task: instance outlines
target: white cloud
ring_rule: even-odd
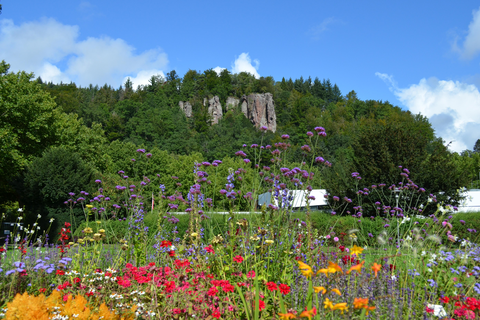
[[[126,77],[123,80],[123,85],[127,80],[129,78],[132,83],[134,89],[141,85],[148,85],[150,84],[149,80],[150,80],[152,76],[161,76],[162,78],[166,78],[165,77],[164,73],[160,70],[141,70],[135,77]]]
[[[134,48],[123,40],[106,37],[97,38],[91,37],[82,41],[78,40],[79,31],[77,26],[64,25],[52,19],[44,19],[17,25],[11,20],[0,20],[0,52],[2,52],[2,59],[11,64],[11,71],[23,70],[34,73],[45,81],[60,82],[73,81],[78,84],[84,86],[91,84],[97,84],[102,85],[107,83],[117,88],[126,76],[133,76],[141,82],[142,71],[161,74],[168,64],[167,55],[159,49],[150,50],[137,54]],[[64,70],[60,69],[62,64],[67,66]]]
[[[317,40],[319,39],[321,34],[326,31],[328,30],[328,26],[333,23],[338,22],[340,21],[338,20],[333,17],[327,17],[329,18],[325,18],[320,24],[309,30],[308,34],[310,34],[313,40]]]
[[[466,149],[472,149],[476,140],[480,138],[480,93],[476,86],[458,81],[444,80],[439,80],[435,78],[423,79],[418,83],[406,88],[399,88],[391,76],[385,74],[375,73],[378,77],[387,82],[391,89],[398,98],[412,113],[416,114],[420,113],[427,117],[435,130],[437,136],[441,136],[447,143],[452,142],[450,149],[456,152],[460,152]]]
[[[480,9],[472,11],[473,19],[469,25],[469,29],[466,37],[463,44],[463,48],[458,48],[456,40],[453,45],[453,50],[459,52],[462,58],[467,59],[471,59],[480,52]]]
[[[221,72],[224,70],[226,70],[226,68],[222,68],[218,66],[212,69],[218,74],[216,75],[220,76]]]
[[[254,60],[255,66],[252,65],[252,61],[249,55],[249,53],[242,53],[234,62],[232,66],[232,73],[248,72],[249,73],[253,75],[258,79],[260,76],[258,72],[257,71],[259,67],[260,62],[256,59]]]

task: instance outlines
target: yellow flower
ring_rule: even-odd
[[[84,232],[84,233],[88,234],[93,233],[93,232],[92,228],[88,227],[83,230]]]
[[[86,207],[89,208],[93,208],[93,205],[87,204]]]
[[[195,233],[195,232],[190,235],[193,237],[197,237],[198,235],[198,233]]]
[[[326,293],[326,289],[324,287],[320,286],[316,287],[313,287],[313,288],[315,292],[315,293],[319,293],[324,294]]]
[[[335,288],[330,291],[333,292],[339,295],[340,296],[341,296],[341,292],[337,289]]]
[[[347,303],[338,303],[334,305],[333,304],[332,310],[341,310],[343,315],[344,311],[347,311],[348,307],[347,308]]]
[[[308,265],[304,263],[301,261],[297,261],[299,265],[299,268],[301,272],[306,278],[310,278],[313,274],[312,268]]]
[[[265,243],[269,244],[273,244],[275,242],[272,240],[265,240]]]
[[[329,309],[333,310],[333,304],[327,297],[324,302],[324,307],[325,309],[329,308]]]
[[[350,249],[350,253],[351,255],[355,254],[358,257],[363,251],[364,249],[355,245]]]
[[[100,229],[99,232],[101,233],[105,233],[105,230],[104,229]]]
[[[102,222],[97,220],[96,222],[97,224],[101,224]]]

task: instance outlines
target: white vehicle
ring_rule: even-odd
[[[458,212],[480,212],[480,189],[472,189],[465,192],[466,197],[461,203],[458,207]]]
[[[315,210],[328,209],[328,203],[326,198],[324,197],[327,193],[325,189],[315,189],[310,192],[309,196],[315,198],[309,200],[310,209]],[[290,204],[293,210],[304,210],[307,205],[306,192],[301,190],[290,190],[288,195],[293,198]],[[273,204],[277,206],[279,205],[278,202],[281,201],[282,195],[279,196],[279,201],[273,196],[268,192],[263,194],[259,195],[258,200],[258,206]]]

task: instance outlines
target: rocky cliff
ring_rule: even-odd
[[[258,128],[262,126],[267,127],[269,131],[276,132],[276,116],[274,103],[272,93],[265,93],[263,94],[251,94],[247,96],[246,95],[242,96],[241,101],[241,109],[243,114]]]
[[[187,100],[186,102],[180,101],[179,104],[179,106],[181,109],[185,114],[188,118],[192,117],[192,105]]]
[[[220,103],[219,98],[218,96],[214,96],[212,99],[208,100],[208,112],[212,119],[212,124],[218,124],[219,120],[223,117],[222,107]],[[204,102],[204,106],[206,106],[207,99],[205,97]]]
[[[238,99],[234,97],[228,97],[226,101],[226,110],[233,109],[240,105],[242,113],[258,128],[262,126],[267,127],[269,131],[276,132],[276,118],[274,101],[272,94],[268,93],[262,94],[251,94],[247,96],[245,95]],[[204,97],[203,105],[208,107],[208,112],[212,119],[212,124],[217,124],[223,115],[222,107],[218,96],[215,96],[208,100]],[[192,105],[188,102],[179,101],[179,106],[183,111],[187,117],[192,117]]]

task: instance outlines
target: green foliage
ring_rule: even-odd
[[[8,72],[9,65],[3,60],[0,64],[0,182],[0,202],[12,197],[12,189],[9,183],[33,158],[42,154],[43,150],[55,142],[55,125],[60,113],[55,107],[55,101],[41,87],[36,81],[32,81],[33,75],[23,72],[14,73]]]
[[[78,154],[67,150],[63,148],[52,148],[47,151],[40,157],[33,160],[28,166],[25,172],[22,187],[22,200],[24,201],[26,209],[26,223],[32,223],[36,218],[38,214],[43,215],[39,223],[45,231],[51,218],[55,218],[50,236],[56,235],[56,231],[63,226],[64,222],[70,222],[74,227],[84,219],[84,214],[82,209],[77,205],[71,210],[68,205],[63,204],[69,199],[76,200],[77,197],[81,196],[80,192],[85,191],[91,193],[94,189],[93,183],[94,173],[91,167],[84,162]],[[69,196],[70,191],[76,194],[74,196]]]

